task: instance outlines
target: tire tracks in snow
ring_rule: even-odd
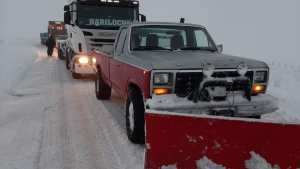
[[[44,60],[26,65],[26,69],[21,78],[17,77],[16,85],[11,87],[11,99],[18,101],[15,105],[17,106],[19,101],[26,104],[30,109],[24,108],[17,108],[28,112],[22,113],[22,116],[18,113],[8,116],[15,124],[17,119],[16,132],[13,141],[17,148],[27,150],[24,146],[29,144],[31,149],[30,156],[26,158],[24,154],[18,154],[18,157],[14,158],[14,151],[10,157],[0,159],[15,159],[17,163],[8,163],[4,169],[16,168],[33,169],[141,169],[143,165],[144,146],[135,145],[128,141],[123,124],[116,112],[121,111],[113,105],[96,100],[93,90],[94,90],[93,82],[84,80],[73,80],[69,72],[66,70],[63,62],[52,58],[45,58]],[[0,123],[0,128],[3,124],[7,129],[11,124],[7,122],[7,114],[4,123]],[[25,157],[27,166],[22,166],[22,162],[19,161]],[[17,140],[21,137],[26,140],[26,144]],[[27,124],[33,120],[34,124]],[[31,109],[37,109],[31,113]],[[32,95],[35,93],[40,93],[37,95]],[[122,113],[118,114],[122,116]]]
[[[22,74],[23,76],[20,81],[19,74],[15,74],[17,78],[13,77],[18,83],[11,87],[11,92],[14,87],[18,86],[18,90],[26,93],[26,90],[29,95],[22,95],[22,97],[14,97],[14,95],[10,96],[5,95],[5,102],[0,104],[5,107],[4,111],[1,111],[1,118],[3,122],[0,127],[1,135],[6,134],[9,138],[1,138],[1,159],[0,168],[7,169],[13,168],[32,169],[39,168],[41,150],[44,137],[45,124],[47,112],[51,110],[52,107],[48,105],[47,96],[48,88],[40,85],[40,81],[48,82],[49,73],[39,70],[42,70],[49,67],[46,61],[38,64],[32,64],[30,61],[27,66],[25,62],[26,71]],[[43,90],[43,94],[33,95],[34,91],[38,91],[38,93]],[[9,146],[4,146],[9,144]]]
[[[51,65],[51,69],[48,69],[48,73],[49,83],[51,83],[50,90],[47,99],[48,104],[52,107],[46,114],[44,126],[45,126],[43,132],[42,130],[40,148],[37,159],[37,169],[74,169],[73,163],[74,159],[73,155],[74,153],[70,144],[71,144],[69,126],[66,119],[64,100],[64,91],[62,87],[62,81],[58,75],[57,64],[56,66],[57,61],[52,59],[48,64]]]
[[[120,125],[118,119],[116,119],[101,101],[97,101],[94,95],[93,82],[84,80],[72,80],[70,74],[65,69],[63,64],[59,61],[58,66],[58,74],[63,82],[65,99],[65,105],[67,120],[70,124],[71,132],[70,130],[70,135],[72,142],[71,146],[75,152],[74,157],[76,161],[75,168],[96,169],[139,169],[143,167],[144,147],[139,145],[135,145],[128,141],[125,131],[125,126]],[[109,110],[111,111],[115,110],[119,111],[119,109],[114,107]],[[119,116],[123,114],[119,112]],[[114,112],[113,115],[118,114]]]

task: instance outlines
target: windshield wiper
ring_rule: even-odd
[[[217,50],[213,48],[207,47],[183,47],[185,48],[180,48],[180,50],[200,50],[207,51],[216,52]]]

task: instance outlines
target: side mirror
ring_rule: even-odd
[[[223,51],[223,45],[221,44],[219,45],[217,45],[217,49],[219,53],[222,53]]]
[[[141,22],[146,22],[146,20],[147,20],[145,15],[141,14],[140,13],[141,20],[140,18]]]
[[[69,12],[65,12],[64,15],[64,23],[70,25],[71,19],[71,13]]]
[[[64,11],[67,12],[70,10],[69,6],[67,5],[64,6]]]

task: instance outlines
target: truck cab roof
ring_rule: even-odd
[[[205,27],[201,25],[187,23],[183,23],[169,22],[134,22],[132,23],[127,25],[123,25],[123,27],[129,27],[144,26],[158,25],[173,26],[187,26],[196,27],[200,27],[204,29],[205,29]]]
[[[135,0],[68,0],[67,4],[77,3],[89,5],[104,5],[119,6],[136,7],[140,6],[139,5],[139,1]]]

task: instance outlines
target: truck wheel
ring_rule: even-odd
[[[58,58],[61,60],[63,60],[63,55],[62,57],[63,54],[60,48],[58,51]]]
[[[100,100],[109,100],[111,96],[111,87],[104,82],[101,76],[97,73],[95,81],[95,94],[97,99]]]
[[[66,69],[69,70],[70,70],[69,59],[67,55],[66,60]]]
[[[142,93],[135,89],[130,89],[128,94],[128,98],[126,102],[126,123],[127,135],[130,141],[137,144],[144,144],[145,142],[145,133],[144,128],[145,120],[144,118],[145,110]]]

